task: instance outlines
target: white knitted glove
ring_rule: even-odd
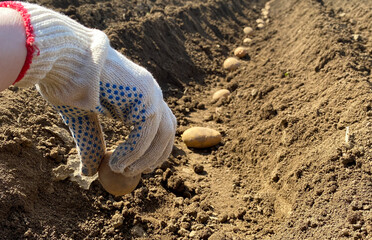
[[[136,175],[144,171],[148,172],[152,170],[168,158],[173,145],[176,128],[176,119],[167,105],[163,100],[163,96],[159,86],[148,71],[132,62],[110,47],[101,77],[100,88],[100,106],[96,109],[104,114],[123,121],[128,125],[132,125],[132,129],[126,141],[118,146],[111,156],[110,162],[110,166],[113,171],[119,173],[125,171],[126,175]]]
[[[105,146],[101,128],[96,113],[101,113],[122,121],[132,128],[127,140],[116,148],[110,159],[110,167],[115,172],[130,175],[151,171],[168,158],[172,148],[176,127],[176,119],[167,105],[164,101],[160,87],[149,72],[131,61],[110,47],[107,36],[101,31],[87,28],[67,17],[48,9],[32,4],[20,2],[1,2],[0,7],[10,7],[17,10],[22,16],[25,22],[26,29],[28,54],[25,65],[15,85],[21,87],[27,87],[35,84],[42,96],[54,106],[70,129],[80,154],[82,164],[81,171],[83,175],[95,175],[105,151]]]

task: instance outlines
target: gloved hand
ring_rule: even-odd
[[[176,129],[176,119],[169,108],[163,100],[162,93],[159,86],[150,74],[143,68],[135,64],[116,51],[111,48],[108,53],[101,77],[100,88],[100,100],[101,106],[97,111],[123,121],[128,125],[133,126],[127,140],[116,148],[110,160],[110,166],[113,171],[117,173],[125,171],[126,175],[135,175],[144,171],[151,171],[162,162],[167,159],[172,148]]]
[[[21,80],[14,85],[21,87],[25,87],[34,85],[44,98],[54,106],[70,129],[80,154],[82,164],[81,171],[83,175],[93,175],[97,172],[100,162],[106,151],[101,128],[97,117],[98,113],[105,114],[123,122],[132,128],[127,140],[116,148],[110,159],[109,164],[114,172],[133,176],[145,172],[151,171],[167,159],[172,149],[176,127],[176,119],[167,105],[164,101],[160,87],[149,72],[131,61],[110,47],[107,36],[101,31],[87,28],[67,17],[48,9],[33,4],[17,2],[1,2],[0,7],[10,7],[20,12],[25,22],[30,22],[30,27],[27,36],[27,42],[28,56],[32,62]]]

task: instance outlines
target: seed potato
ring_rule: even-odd
[[[237,47],[234,51],[234,55],[239,58],[241,58],[245,57],[248,53],[248,49],[245,47]]]
[[[253,28],[249,27],[245,27],[243,30],[246,35],[252,35],[253,33]]]
[[[237,58],[233,57],[230,57],[226,59],[223,64],[223,68],[227,70],[232,71],[236,70],[240,65],[241,64],[239,60]]]
[[[243,41],[244,44],[250,44],[252,41],[252,39],[250,38],[245,38]]]
[[[186,130],[182,135],[182,139],[186,146],[196,148],[206,148],[211,147],[220,143],[221,139],[222,139],[221,134],[217,131],[216,130],[204,127],[193,127],[191,128]]]
[[[222,98],[226,98],[230,95],[230,91],[226,89],[222,89],[217,91],[213,94],[212,98],[215,102],[216,101]]]

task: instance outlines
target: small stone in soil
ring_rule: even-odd
[[[223,214],[219,216],[219,220],[222,224],[223,223],[227,222],[228,218],[228,215],[227,214]]]
[[[142,237],[146,236],[146,233],[144,229],[139,225],[135,225],[131,230],[131,234],[135,236],[136,237]]]
[[[197,215],[196,219],[198,222],[203,224],[207,222],[209,218],[209,216],[204,212],[199,212]]]
[[[204,169],[203,165],[197,164],[196,163],[193,167],[195,173],[199,174],[203,173]]]

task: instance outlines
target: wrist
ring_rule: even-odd
[[[23,66],[24,66],[27,54],[26,43],[26,34],[23,20],[21,15],[16,10],[9,8],[0,7],[0,73],[1,71],[0,80],[0,91],[4,90],[17,80],[21,74]]]

